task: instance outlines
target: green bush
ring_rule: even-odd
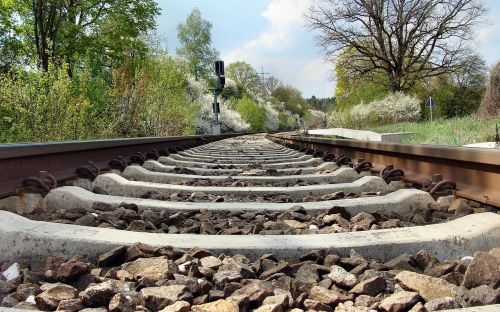
[[[116,117],[117,123],[114,132],[124,136],[160,136],[190,134],[195,132],[196,119],[199,109],[199,105],[189,100],[186,93],[187,77],[175,60],[168,56],[163,55],[142,61],[138,64],[129,63],[113,72],[113,81],[110,91],[110,95],[116,106]]]
[[[484,78],[478,74],[466,84],[459,84],[453,81],[450,76],[435,77],[428,86],[419,86],[414,90],[421,100],[423,119],[426,120],[430,119],[429,107],[424,106],[431,94],[437,105],[433,110],[433,116],[436,118],[450,118],[458,116],[467,116],[476,112],[479,107],[482,96],[484,92]]]
[[[274,91],[272,95],[279,101],[284,103],[284,108],[293,114],[297,114],[302,117],[306,115],[305,114],[310,105],[306,100],[302,98],[301,92],[297,89],[291,86],[278,86]]]
[[[279,112],[279,130],[282,131],[291,130],[296,128],[297,127],[297,123],[296,118],[292,115],[288,113],[284,112]]]
[[[237,102],[236,109],[241,116],[244,121],[250,124],[250,130],[256,132],[261,131],[265,131],[266,116],[266,112],[264,108],[258,105],[246,96]]]
[[[143,60],[130,62],[112,71],[111,84],[106,77],[93,76],[85,69],[73,73],[73,77],[69,77],[67,67],[56,68],[51,66],[47,72],[16,70],[0,77],[0,142],[35,142],[139,136],[160,136],[194,134],[199,111],[199,104],[188,99],[186,91],[187,76],[173,58],[163,55],[159,55]]]
[[[66,68],[55,69],[51,66],[47,72],[40,71],[34,72],[13,71],[6,75],[0,75],[0,104],[0,125],[1,129],[0,138],[1,142],[8,142],[29,141],[34,142],[83,139],[93,135],[86,126],[91,120],[86,119],[86,111],[90,104],[88,100],[78,92],[78,90],[67,74]]]

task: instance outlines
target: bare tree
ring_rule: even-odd
[[[471,52],[469,43],[472,38],[472,29],[481,19],[486,10],[478,0],[317,0],[311,7],[308,15],[309,29],[321,31],[316,38],[318,45],[322,48],[326,58],[335,61],[341,51],[349,52],[342,65],[355,75],[362,76],[380,72],[388,76],[390,90],[397,91],[410,89],[421,79],[453,72]]]
[[[281,85],[281,81],[277,78],[273,76],[270,76],[270,77],[264,80],[263,84],[265,92],[269,95],[272,95],[275,90]]]

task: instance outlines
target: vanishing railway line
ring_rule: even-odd
[[[359,142],[297,136],[287,133],[266,135],[181,137],[26,145],[0,146],[0,209],[0,260],[0,306],[31,309],[75,311],[90,308],[113,311],[300,311],[421,311],[482,306],[486,312],[500,309],[500,244],[500,157],[497,151]]]

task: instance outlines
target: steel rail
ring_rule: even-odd
[[[402,180],[422,185],[432,180],[432,175],[441,174],[443,179],[454,181],[457,185],[455,195],[493,206],[500,207],[500,151],[483,149],[427,145],[417,145],[375,142],[325,138],[296,135],[292,133],[268,134],[269,138],[278,140],[312,149],[330,153],[337,156],[343,154],[353,160],[362,159],[372,162],[374,166],[374,171],[378,172],[388,164],[392,164],[396,168],[404,169],[405,174]]]
[[[58,183],[78,178],[76,168],[87,165],[90,160],[100,170],[108,170],[110,161],[120,156],[127,162],[131,157],[141,152],[143,156],[154,149],[158,150],[192,145],[204,142],[210,142],[242,135],[246,133],[231,133],[218,135],[184,136],[133,138],[86,141],[75,141],[27,144],[0,144],[0,198],[20,194],[27,189],[22,185],[26,178],[38,176],[40,172],[44,171],[55,177]]]

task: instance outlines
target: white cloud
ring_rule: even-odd
[[[259,70],[262,65],[265,71],[268,71],[281,80],[298,88],[307,96],[314,94],[318,96],[331,96],[333,85],[327,78],[331,67],[316,55],[304,51],[304,45],[312,45],[312,34],[308,33],[304,28],[306,20],[305,14],[311,4],[311,0],[272,0],[262,15],[269,23],[269,27],[256,38],[248,41],[243,46],[223,54],[222,57],[228,64],[237,61],[246,61]],[[288,55],[296,55],[291,57]]]
[[[270,21],[271,25],[270,29],[262,34],[259,39],[264,44],[272,48],[280,47],[282,44],[290,42],[293,36],[292,32],[295,28],[304,26],[305,18],[304,14],[307,12],[311,2],[307,0],[273,0],[269,5],[266,11],[261,14]]]
[[[262,14],[268,21],[270,25],[268,29],[259,35],[259,37],[246,43],[242,48],[238,48],[222,56],[229,63],[240,60],[245,60],[252,63],[261,62],[266,58],[261,56],[263,52],[270,50],[283,50],[290,46],[294,38],[294,32],[302,30],[305,20],[304,16],[310,4],[308,0],[273,0]]]
[[[330,66],[327,66],[322,58],[318,57],[318,58],[313,59],[306,64],[303,68],[300,77],[300,81],[305,82],[323,82],[328,79],[331,72]]]
[[[479,52],[485,59],[488,64],[492,65],[499,61],[500,61],[500,57],[498,52],[500,48],[500,37],[497,35],[500,31],[500,22],[497,17],[500,13],[500,6],[497,0],[485,0],[485,4],[489,11],[483,24],[478,25],[475,32],[475,41]]]

